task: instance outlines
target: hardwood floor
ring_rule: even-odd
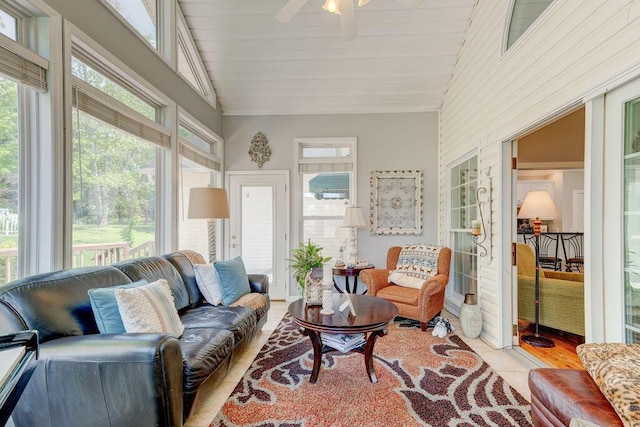
[[[544,348],[536,347],[520,341],[521,348],[531,354],[551,367],[558,368],[584,369],[583,365],[576,353],[576,347],[584,341],[584,337],[540,326],[540,335],[554,341],[555,346],[550,348]],[[535,332],[535,324],[522,320],[518,320],[519,337]]]

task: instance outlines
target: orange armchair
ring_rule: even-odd
[[[394,246],[389,249],[387,256],[387,269],[371,269],[363,270],[359,275],[360,281],[366,284],[369,295],[383,298],[395,304],[398,308],[400,316],[412,319],[420,322],[421,329],[425,332],[429,320],[440,314],[444,305],[445,289],[448,284],[451,258],[451,250],[445,247],[440,250],[438,261],[438,270],[437,275],[424,281],[420,290],[396,285],[388,281],[390,270],[395,270],[402,247]]]

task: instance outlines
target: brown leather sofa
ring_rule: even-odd
[[[204,264],[205,260],[194,251],[182,251],[162,256],[128,260],[111,266],[70,269],[33,276],[0,286],[0,333],[11,333],[26,329],[38,331],[41,345],[36,368],[13,413],[15,427],[28,426],[56,427],[61,426],[181,426],[192,410],[203,400],[199,392],[217,384],[229,370],[237,352],[246,347],[259,332],[266,321],[269,307],[268,290],[268,277],[264,275],[248,275],[251,290],[265,295],[268,304],[262,308],[213,306],[206,303],[196,283],[193,264]],[[149,282],[164,278],[168,282],[186,332],[179,338],[163,334],[136,333],[126,334],[100,334],[92,309],[87,290],[130,283],[143,279]]]
[[[603,427],[614,427],[623,425],[616,412],[586,370],[541,368],[530,370],[528,381],[531,397],[532,416],[535,427],[545,426],[555,427],[562,426],[569,426],[572,419],[576,418],[587,421]]]

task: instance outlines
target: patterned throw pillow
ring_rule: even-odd
[[[115,294],[116,290],[133,288],[148,284],[147,280],[143,279],[136,282],[110,287],[89,289],[88,293],[96,322],[100,333],[109,334],[116,334],[125,333],[126,331],[121,319]]]
[[[185,329],[180,319],[167,280],[161,279],[157,281],[134,288],[116,290],[115,295],[124,327],[128,333],[166,333],[178,337],[182,335]]]
[[[397,263],[395,273],[399,273],[425,280],[436,276],[438,272],[438,260],[441,247],[427,245],[417,244],[402,247]]]
[[[640,385],[638,373],[638,360],[640,360],[640,344],[606,343],[592,343],[579,345],[576,350],[585,368],[622,420],[625,426],[640,426]]]

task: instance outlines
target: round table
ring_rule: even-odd
[[[387,328],[398,314],[398,309],[393,303],[380,298],[364,295],[348,295],[352,302],[357,315],[353,316],[348,307],[342,312],[338,310],[342,303],[346,301],[347,296],[340,294],[333,294],[333,308],[335,312],[330,315],[324,315],[320,313],[322,306],[307,306],[302,298],[290,304],[288,311],[292,318],[302,329],[302,334],[310,338],[314,352],[314,362],[310,382],[315,384],[319,373],[323,351],[323,346],[321,338],[321,333],[331,333],[336,334],[340,333],[351,334],[363,333],[367,336],[364,348],[365,367],[371,383],[378,383],[373,366],[373,351],[376,340],[380,336],[384,336],[388,333]]]
[[[359,273],[363,270],[375,268],[375,266],[371,264],[365,266],[347,267],[333,267],[333,275],[340,276],[345,276],[345,291],[348,293],[352,293],[356,294],[358,286],[358,277]],[[353,286],[353,290],[351,290],[349,282],[350,277],[354,278]],[[337,285],[334,280],[334,288],[339,292],[343,292]],[[367,292],[366,288],[363,293],[364,295]]]

